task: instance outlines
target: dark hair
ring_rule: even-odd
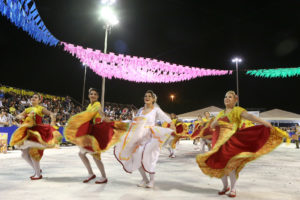
[[[94,88],[90,88],[89,90],[89,94],[93,91],[95,91],[99,97],[99,93],[98,90]]]
[[[40,94],[36,93],[35,92],[32,96],[32,97],[36,95],[36,97],[37,95],[39,99],[42,100],[42,98]]]

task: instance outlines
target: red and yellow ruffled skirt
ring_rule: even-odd
[[[28,116],[22,124],[13,134],[10,141],[10,146],[15,146],[18,148],[22,149],[29,148],[29,153],[31,157],[37,161],[41,160],[43,153],[44,149],[49,148],[54,148],[58,147],[61,142],[62,138],[62,136],[55,128],[50,125],[46,124],[35,124],[34,120],[32,116]]]
[[[100,117],[93,120],[97,113],[96,111],[94,112],[89,111],[85,111],[74,116],[68,121],[67,125],[64,130],[64,135],[67,141],[71,142],[71,143],[75,144],[85,151],[91,153],[96,159],[101,159],[101,152],[108,150],[112,146],[119,142],[120,137],[128,131],[129,127],[128,123],[118,121],[110,122],[101,122]]]
[[[196,138],[201,138],[209,140],[213,139],[212,138],[212,130],[210,128],[211,123],[215,120],[214,119],[213,117],[211,120],[202,124],[200,123],[196,124],[196,125],[193,132],[190,137],[191,140],[198,139]]]
[[[182,138],[188,138],[191,136],[188,133],[188,126],[186,124],[182,123],[178,123],[174,126],[176,127],[176,131],[172,132],[171,135],[173,138],[171,142],[171,148],[174,149],[176,148],[176,145],[178,141]],[[171,127],[170,126],[170,124],[165,122],[163,125],[162,123],[162,127],[167,128]]]
[[[239,130],[235,132],[236,128],[232,125],[228,123],[224,122],[212,133],[213,136],[212,141],[213,149],[206,153],[197,155],[196,160],[199,166],[203,173],[211,177],[221,178],[225,175],[229,175],[230,171],[236,170],[236,174],[238,178],[239,173],[247,163],[256,159],[263,155],[268,153],[274,150],[278,146],[282,143],[283,139],[288,137],[287,133],[276,127],[268,128],[262,125],[255,126]]]

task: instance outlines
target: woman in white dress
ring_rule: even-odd
[[[172,122],[168,115],[163,112],[156,103],[157,97],[153,91],[149,90],[145,93],[144,100],[145,106],[140,109],[137,114],[133,121],[129,131],[121,137],[121,141],[115,147],[114,152],[115,156],[119,162],[123,165],[123,169],[128,173],[132,173],[133,171],[138,169],[142,177],[142,182],[136,186],[143,187],[152,188],[154,185],[154,177],[156,164],[158,160],[160,154],[160,150],[165,141],[169,138],[171,133],[175,130],[174,124],[171,124],[170,128],[166,128],[160,127],[155,125],[157,121],[170,123]],[[147,176],[145,172],[149,173],[150,181]]]

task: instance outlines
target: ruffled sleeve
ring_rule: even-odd
[[[223,115],[224,117],[224,110],[223,110],[221,111],[220,111],[216,117],[216,119],[218,119],[222,117]]]
[[[99,102],[95,102],[92,106],[90,103],[87,109],[87,111],[97,111],[100,107],[101,109],[101,103]]]
[[[36,114],[42,117],[43,116],[44,116],[43,112],[42,112],[44,108],[43,106],[40,106],[36,107]]]
[[[160,120],[158,121],[164,122],[171,123],[172,121],[169,116],[165,113],[159,108],[155,108],[156,110],[156,120]]]
[[[86,110],[86,111],[91,112],[97,112],[97,113],[93,118],[94,123],[97,118],[102,118],[99,112],[98,111],[100,108],[101,110],[101,103],[97,101],[98,102],[96,102],[92,104],[94,105],[90,104],[89,105]]]
[[[25,109],[25,113],[28,114],[31,112],[32,108],[30,107]]]
[[[143,109],[143,107],[139,109],[136,115],[136,117],[141,116]]]
[[[231,118],[232,122],[239,123],[241,123],[242,119],[241,114],[245,111],[247,110],[241,107],[234,107],[234,109],[232,111],[232,117],[231,115],[232,119]]]

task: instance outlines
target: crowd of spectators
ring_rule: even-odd
[[[31,96],[25,95],[21,95],[11,92],[4,93],[4,91],[0,89],[0,127],[5,127],[15,125],[19,125],[20,123],[16,118],[17,115],[21,113],[27,108],[31,106]],[[66,125],[68,119],[72,116],[82,111],[82,107],[79,105],[74,103],[68,95],[64,100],[60,100],[53,98],[43,98],[40,105],[44,107],[48,110],[57,113],[56,118],[56,126],[60,127]],[[104,111],[107,117],[108,117],[112,120],[131,120],[135,114],[137,110],[135,106],[131,105],[118,104],[114,103],[105,103]],[[43,123],[49,124],[51,121],[49,116],[43,116]]]
[[[3,91],[0,91],[0,110],[1,108],[0,117],[0,127],[16,125],[20,124],[16,117],[17,115],[21,113],[27,108],[31,106],[31,97],[26,95],[20,95],[13,92],[4,93]],[[59,127],[65,125],[69,117],[77,113],[81,112],[82,108],[78,105],[75,105],[73,101],[71,101],[70,97],[66,97],[65,100],[49,99],[43,98],[40,104],[48,110],[57,113],[56,124]],[[45,116],[42,123],[49,124],[51,120],[49,116]]]
[[[132,120],[132,119],[135,115],[137,111],[137,108],[133,105],[128,105],[112,103],[106,102],[108,103],[105,103],[104,111],[107,117],[108,117],[112,120],[118,120],[122,121],[127,120]]]

